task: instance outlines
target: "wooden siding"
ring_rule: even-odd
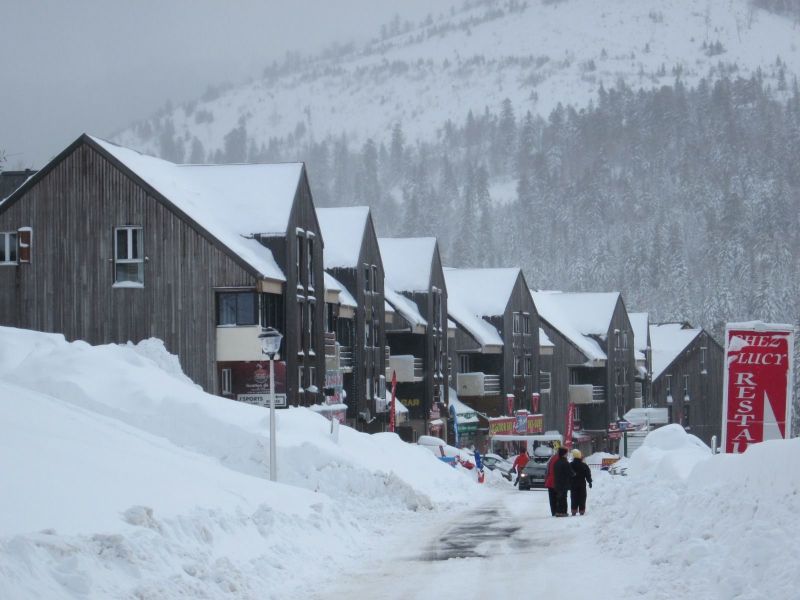
[[[710,445],[712,436],[716,435],[719,443],[721,432],[724,361],[724,349],[707,332],[703,331],[692,342],[652,383],[652,392],[651,401],[653,406],[670,408],[673,422],[688,426],[688,431]],[[689,415],[689,423],[683,423],[682,418],[684,407],[684,375],[688,375]],[[673,402],[667,403],[667,376],[672,376],[671,383]],[[701,347],[706,347],[705,374],[701,373]]]
[[[348,419],[355,419],[360,411],[367,409],[375,415],[375,403],[368,399],[366,382],[367,378],[374,379],[384,376],[386,371],[385,348],[386,344],[385,325],[384,272],[377,238],[371,216],[368,215],[358,257],[358,267],[329,269],[331,273],[353,296],[357,302],[355,334],[352,347],[353,355],[353,373],[343,375],[348,405],[347,415]],[[365,347],[365,333],[367,314],[377,323],[374,345],[369,349]],[[365,264],[376,266],[375,290],[367,294],[366,287]]]
[[[551,372],[551,391],[548,398],[542,397],[542,412],[544,413],[545,429],[564,432],[568,405],[568,392],[571,381],[570,369],[574,365],[580,365],[586,362],[586,357],[564,336],[546,321],[542,320],[540,324],[548,337],[554,344],[552,356],[541,356],[541,370]]]
[[[178,355],[185,373],[209,392],[214,392],[215,332],[215,287],[255,287],[255,277],[237,262],[85,142],[68,153],[0,215],[0,231],[31,225],[33,229],[32,264],[15,267],[0,267],[0,324],[63,334],[70,340],[81,339],[93,344],[134,341],[152,337],[163,339],[168,350]],[[126,225],[143,226],[145,262],[143,289],[113,288],[113,228]]]

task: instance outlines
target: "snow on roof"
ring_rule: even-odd
[[[423,327],[427,327],[427,321],[421,314],[415,302],[398,293],[387,285],[385,283],[384,288],[384,296],[386,301],[393,306],[396,311],[407,321],[412,328],[419,326]]]
[[[379,238],[379,244],[385,275],[386,283],[398,292],[406,292],[429,291],[434,254],[436,247],[436,238],[430,237],[418,238]]]
[[[246,237],[254,234],[285,235],[303,167],[302,163],[212,165],[181,165],[143,154],[91,136],[93,141],[127,167],[257,271],[265,277],[285,281],[285,277],[270,251],[255,239]]]
[[[370,208],[365,206],[356,206],[354,207],[320,208],[316,210],[324,242],[324,268],[357,268],[358,261]]]
[[[355,299],[349,291],[335,277],[324,271],[324,282],[326,290],[330,290],[338,292],[339,304],[343,306],[358,307]]]
[[[539,331],[539,343],[540,347],[554,347],[554,344],[547,335],[545,331],[540,326]]]
[[[384,300],[385,309],[385,313],[394,313],[396,312],[394,308],[388,301]]]
[[[448,268],[444,270],[448,294],[448,314],[471,334],[474,339],[483,346],[503,346],[503,341],[497,329],[482,318],[503,315],[520,272],[519,268],[456,269]]]
[[[546,321],[564,336],[584,354],[588,360],[604,360],[608,357],[599,345],[597,341],[583,334],[572,321],[572,314],[565,311],[562,306],[561,302],[566,295],[559,292],[538,292],[530,290],[540,318]]]
[[[627,313],[632,326],[634,337],[634,347],[636,356],[636,360],[645,360],[645,352],[647,348],[649,317],[648,313],[642,312],[637,313]]]
[[[664,324],[650,324],[650,331],[652,358],[652,380],[656,380],[664,371],[697,336],[701,333],[703,329],[685,328],[681,323],[668,323]]]
[[[450,406],[454,407],[458,424],[477,423],[480,421],[476,410],[461,402],[455,389],[450,386],[448,400]]]
[[[580,293],[546,292],[554,296],[557,295],[557,302],[563,313],[568,316],[574,327],[584,335],[595,335],[606,336],[608,332],[620,294],[616,292],[598,293]]]

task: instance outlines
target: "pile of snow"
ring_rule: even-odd
[[[649,587],[638,590],[639,594],[655,598],[732,598],[743,599],[796,597],[800,574],[786,563],[800,551],[800,439],[772,441],[754,445],[741,455],[712,455],[709,449],[677,425],[670,425],[653,431],[631,458],[627,477],[599,476],[594,487],[593,510],[604,513],[604,527],[597,529],[601,546],[624,561],[647,555],[651,563]]]
[[[305,409],[282,410],[277,414],[278,484],[268,481],[269,411],[207,394],[188,380],[160,341],[150,340],[134,345],[91,346],[83,342],[67,343],[62,336],[0,327],[0,469],[4,493],[0,494],[0,588],[3,597],[194,597],[297,597],[375,550],[388,523],[396,523],[420,510],[457,507],[486,491],[473,478],[440,462],[427,449],[404,443],[394,434],[365,435],[343,426],[335,443],[327,419]]]

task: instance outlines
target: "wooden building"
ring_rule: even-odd
[[[455,388],[461,401],[487,416],[513,415],[516,410],[533,410],[532,394],[539,392],[539,318],[523,274],[519,268],[480,268],[476,269],[445,269],[445,279],[448,291],[448,317],[458,325],[450,351]]]
[[[336,321],[341,330],[334,328],[339,346],[339,355],[350,359],[339,365],[342,373],[348,408],[347,415],[348,422],[355,427],[370,430],[381,429],[388,421],[384,418],[372,419],[377,415],[385,416],[387,410],[385,386],[386,360],[384,272],[376,234],[369,207],[317,208],[317,214],[325,241],[324,264],[326,272],[335,278],[356,302],[355,318],[349,321]]]
[[[385,274],[384,295],[394,311],[389,313],[391,320],[386,326],[386,338],[390,353],[386,380],[391,381],[392,371],[397,375],[397,394],[409,411],[409,430],[402,435],[408,440],[423,434],[445,435],[444,425],[449,383],[447,358],[448,328],[447,313],[448,299],[443,270],[436,238],[378,238]]]
[[[20,247],[16,256],[5,255],[0,263],[0,324],[63,334],[70,340],[81,339],[93,344],[133,342],[157,336],[178,356],[185,372],[208,392],[263,405],[268,395],[268,367],[258,339],[262,327],[273,326],[285,335],[276,369],[276,390],[280,403],[311,404],[320,401],[320,378],[324,372],[322,241],[303,163],[267,165],[176,165],[84,134],[0,204],[0,234],[5,242],[12,240]]]
[[[649,325],[649,314],[644,312],[630,312],[629,316],[634,336],[634,348],[636,364],[634,399],[634,407],[639,408],[649,406],[652,367]]]
[[[543,385],[543,407],[546,429],[564,431],[569,402],[576,406],[575,420],[576,439],[584,444],[586,450],[616,450],[619,438],[615,425],[634,404],[635,360],[632,328],[621,295],[617,293],[583,293],[531,292],[544,330],[554,345],[552,357],[543,357],[542,380],[550,383],[549,390]]]
[[[693,328],[687,323],[650,324],[653,369],[651,407],[667,408],[669,422],[681,424],[688,431],[710,445],[712,436],[716,435],[719,442],[721,432],[724,362],[724,349],[714,338],[703,329]]]

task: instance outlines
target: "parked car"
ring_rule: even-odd
[[[547,462],[542,462],[530,461],[524,468],[520,477],[518,486],[519,490],[529,490],[533,488],[544,488],[547,466]]]
[[[432,452],[437,458],[449,464],[454,464],[458,462],[470,470],[474,467],[474,454],[466,449],[460,449],[450,445],[440,438],[433,436],[420,436],[417,441],[417,444],[426,448]]]
[[[503,458],[499,455],[493,453],[489,453],[483,456],[483,464],[490,470],[497,470],[501,473],[503,477],[510,481],[512,480],[513,474],[513,467],[512,463]]]

